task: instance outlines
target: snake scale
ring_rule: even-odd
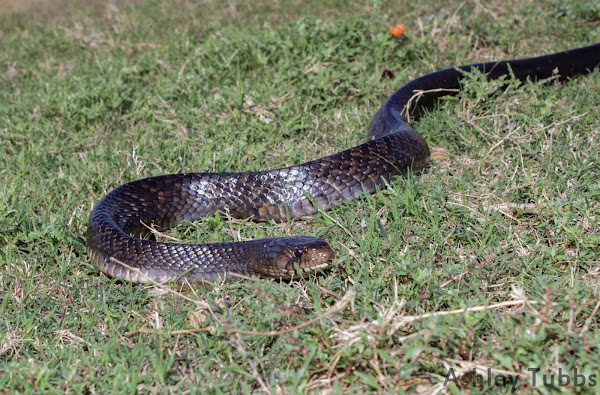
[[[151,280],[194,283],[237,278],[236,274],[289,278],[308,274],[324,268],[332,263],[334,253],[324,239],[307,236],[300,236],[198,245],[160,242],[140,238],[149,233],[147,226],[152,224],[163,230],[182,220],[192,221],[219,211],[236,218],[270,219],[278,221],[316,213],[316,206],[326,209],[383,187],[393,177],[422,169],[429,162],[430,153],[427,143],[407,122],[408,106],[414,102],[419,106],[429,106],[434,99],[460,87],[460,81],[465,72],[476,70],[487,75],[489,80],[511,74],[520,81],[548,79],[561,80],[588,72],[600,64],[600,43],[590,46],[527,59],[480,63],[446,69],[423,76],[404,85],[390,96],[372,119],[369,129],[369,140],[362,144],[329,156],[286,168],[253,172],[190,173],[165,175],[138,180],[121,185],[102,198],[91,213],[87,234],[88,251],[94,264],[105,273],[133,282],[144,283]]]

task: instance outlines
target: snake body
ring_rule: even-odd
[[[165,175],[138,180],[121,185],[102,198],[91,213],[87,235],[88,252],[94,264],[107,274],[138,283],[151,281],[201,282],[237,278],[236,274],[289,278],[308,274],[331,265],[334,253],[324,239],[307,236],[299,236],[226,243],[196,244],[165,243],[140,238],[149,232],[147,225],[155,224],[160,230],[171,227],[181,220],[192,221],[221,211],[235,218],[272,219],[278,221],[317,213],[315,206],[326,209],[383,187],[392,177],[421,169],[429,162],[430,153],[427,143],[407,122],[407,112],[412,99],[419,106],[430,105],[436,97],[448,94],[447,89],[457,89],[465,72],[478,70],[492,80],[511,74],[522,82],[528,78],[538,80],[553,77],[558,80],[586,73],[600,64],[600,43],[590,46],[527,59],[472,64],[438,71],[411,81],[392,94],[373,117],[369,129],[370,141],[329,156],[291,167],[264,171],[235,173],[193,173]]]

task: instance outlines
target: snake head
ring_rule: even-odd
[[[309,274],[323,269],[330,265],[334,256],[334,253],[326,241],[320,238],[308,236],[296,236],[292,237],[287,237],[261,240],[264,244],[261,253],[261,263],[256,265],[252,268],[261,275],[271,277],[284,278],[303,277]]]

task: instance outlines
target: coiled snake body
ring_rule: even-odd
[[[395,176],[422,169],[429,160],[430,153],[426,142],[407,122],[406,114],[411,99],[419,92],[418,106],[428,105],[437,97],[448,94],[444,89],[458,89],[463,73],[474,69],[486,74],[489,79],[496,79],[511,72],[519,80],[555,77],[559,79],[586,73],[600,64],[600,43],[591,46],[528,59],[474,64],[435,72],[409,82],[390,96],[370,122],[368,142],[333,155],[302,164],[280,169],[241,173],[194,173],[166,175],[138,180],[120,186],[101,199],[91,213],[87,236],[88,251],[93,262],[105,273],[138,283],[155,281],[200,282],[236,278],[235,274],[258,275],[287,278],[304,275],[326,267],[331,263],[334,255],[326,241],[317,237],[299,236],[238,242],[195,245],[159,242],[137,238],[149,232],[146,225],[154,224],[163,230],[182,220],[192,221],[219,211],[227,211],[231,217],[283,220],[316,213],[315,204],[324,209],[375,191]]]

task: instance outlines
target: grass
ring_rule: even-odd
[[[3,181],[0,198],[0,388],[4,393],[91,392],[105,393],[226,392],[372,392],[433,391],[510,392],[513,386],[497,378],[518,376],[517,391],[598,391],[590,379],[600,371],[599,345],[600,181],[599,72],[559,85],[509,83],[504,89],[473,74],[459,95],[445,98],[413,124],[433,146],[436,160],[428,170],[407,179],[399,179],[383,191],[303,221],[280,224],[227,221],[222,215],[179,225],[170,235],[192,242],[231,240],[308,233],[326,238],[336,251],[336,261],[347,273],[326,272],[303,281],[284,282],[256,279],[181,294],[166,286],[136,286],[106,277],[91,265],[85,249],[85,229],[92,206],[110,189],[135,178],[185,171],[246,171],[294,164],[334,152],[364,140],[369,120],[386,97],[408,80],[444,67],[494,59],[526,57],[599,42],[600,7],[592,2],[365,2],[353,7],[343,2],[209,2],[202,6],[185,1],[152,1],[48,14],[25,11],[0,16],[0,171]],[[386,30],[400,21],[408,26],[405,36],[394,40]],[[491,367],[492,379],[474,382],[473,367],[481,374]],[[443,386],[450,371],[458,378]],[[575,381],[574,369],[588,381]],[[395,78],[381,78],[386,68]]]

